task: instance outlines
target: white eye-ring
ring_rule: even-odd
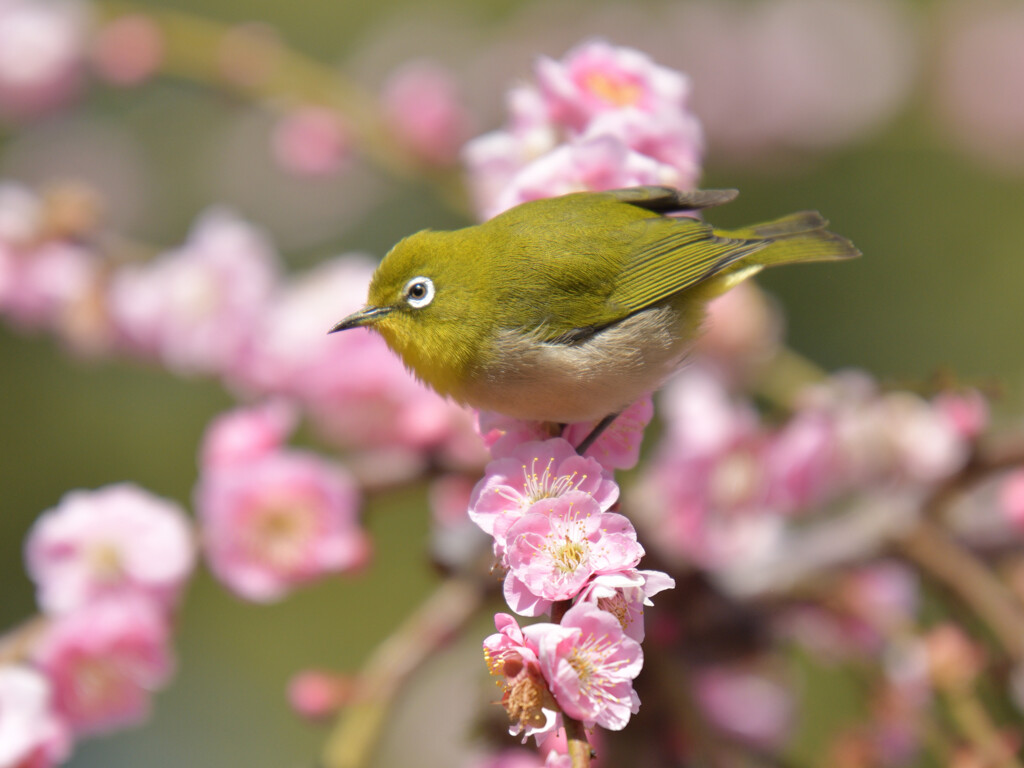
[[[419,276],[413,278],[407,282],[403,290],[406,302],[413,308],[421,308],[430,304],[434,298],[435,292],[434,284],[430,278],[423,276]]]

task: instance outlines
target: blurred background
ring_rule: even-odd
[[[937,380],[972,383],[993,395],[1003,418],[1018,420],[1022,403],[1024,300],[1024,2],[811,0],[561,2],[364,0],[283,3],[266,0],[191,0],[159,5],[72,5],[71,40],[120,12],[158,10],[177,20],[206,19],[199,29],[219,40],[230,87],[181,61],[178,72],[133,85],[112,55],[105,78],[79,71],[41,103],[25,102],[0,86],[0,177],[40,189],[80,181],[99,191],[106,225],[128,239],[159,250],[181,243],[197,214],[222,204],[265,229],[291,268],[305,268],[338,253],[358,251],[379,259],[398,238],[423,227],[446,228],[473,221],[452,166],[427,176],[384,167],[340,140],[331,172],[297,173],[282,162],[274,103],[245,97],[238,85],[281,45],[299,52],[347,78],[369,104],[381,99],[394,75],[412,62],[427,62],[449,73],[465,115],[465,138],[501,125],[506,87],[529,76],[537,55],[557,56],[593,35],[634,47],[692,77],[692,108],[704,126],[707,148],[702,186],[738,187],[740,199],[709,217],[716,225],[739,225],[806,208],[818,209],[863,251],[864,259],[832,267],[791,267],[758,280],[784,307],[790,346],[828,370],[858,366],[902,387],[929,392]],[[157,699],[155,715],[146,726],[80,744],[71,766],[312,766],[324,733],[290,713],[284,694],[289,676],[305,667],[353,668],[428,593],[435,578],[427,564],[428,512],[422,488],[380,498],[366,513],[377,556],[366,573],[305,588],[281,604],[264,607],[241,603],[202,573],[193,581],[176,637],[181,674]],[[188,505],[196,476],[196,448],[208,420],[233,402],[217,382],[177,377],[143,363],[68,353],[53,337],[0,326],[0,626],[11,626],[34,612],[34,597],[22,564],[21,543],[34,518],[69,490],[128,480]],[[468,638],[470,664],[441,657],[426,674],[441,686],[480,685],[476,650],[486,623]],[[33,43],[4,28],[5,0],[0,0],[0,71],[33,57]],[[394,734],[450,732],[458,740],[458,706],[439,723],[407,718]],[[265,44],[232,52],[230,33],[242,28]],[[416,759],[419,766],[450,765],[451,756],[443,751]],[[416,744],[410,735],[393,735],[388,750]],[[100,62],[111,52],[97,49],[74,54]],[[379,764],[400,764],[387,750]],[[115,38],[109,50],[133,50]]]

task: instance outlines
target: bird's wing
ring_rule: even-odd
[[[734,189],[698,190],[684,191],[666,186],[640,186],[610,190],[605,193],[614,197],[619,201],[652,211],[662,213],[693,211],[725,204],[735,199],[739,193]]]
[[[765,247],[769,241],[756,239],[748,240],[717,235],[711,226],[695,219],[685,218],[655,217],[636,222],[632,226],[639,228],[635,249],[626,262],[621,274],[608,298],[609,305],[631,313],[645,308],[696,284],[726,268],[741,259]]]

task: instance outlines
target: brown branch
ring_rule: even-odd
[[[367,765],[381,734],[397,694],[413,673],[451,639],[474,615],[483,600],[484,590],[476,580],[455,577],[447,580],[388,638],[375,651],[357,680],[351,703],[343,710],[326,742],[323,754],[323,765],[327,768],[356,768]]]
[[[900,539],[896,544],[897,549],[926,573],[947,588],[972,610],[987,625],[1006,653],[1015,662],[1024,661],[1024,611],[1011,593],[989,568],[964,547],[960,545],[944,530],[933,522],[922,520],[919,524]]]
[[[589,768],[593,754],[584,726],[580,721],[568,716],[563,710],[562,717],[567,739],[567,751],[570,756],[572,768]],[[551,611],[552,621],[557,624],[572,605],[571,599],[554,603]]]

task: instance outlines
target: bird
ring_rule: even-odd
[[[732,189],[684,191],[664,186],[643,186],[603,191],[574,193],[524,202],[480,224],[450,231],[423,230],[398,242],[380,263],[370,282],[366,306],[335,324],[329,334],[363,326],[376,330],[419,380],[458,403],[524,420],[561,424],[596,421],[601,430],[632,402],[653,391],[684,363],[687,352],[701,331],[707,302],[765,268],[779,264],[847,259],[861,254],[849,240],[827,230],[828,223],[817,211],[803,211],[739,229],[717,229],[700,218],[700,211],[732,201],[739,193]]]

